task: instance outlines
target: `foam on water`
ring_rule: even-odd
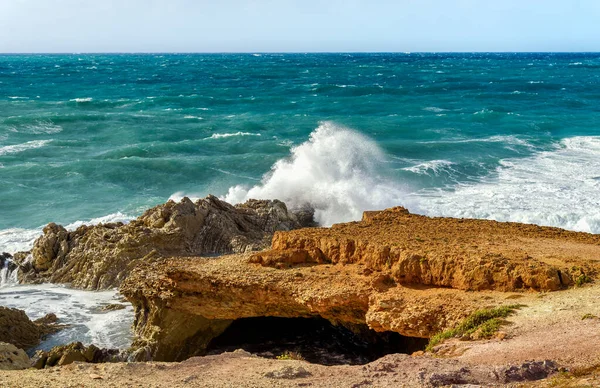
[[[495,173],[474,184],[461,184],[450,190],[438,189],[418,192],[411,195],[417,200],[420,212],[430,215],[489,219],[537,224],[593,233],[600,233],[600,144],[600,137],[573,137],[562,140],[553,150],[536,153],[532,157],[503,160]]]
[[[241,132],[231,133],[214,134],[207,138],[208,139],[216,139],[232,137],[243,136],[261,136],[261,134],[245,132]]]
[[[438,175],[445,170],[451,169],[451,167],[454,163],[450,161],[446,160],[433,160],[431,161],[423,162],[410,167],[403,168],[403,170],[412,172],[417,174]]]
[[[42,285],[22,285],[0,288],[0,305],[23,310],[32,320],[40,318],[49,313],[55,313],[62,324],[67,324],[71,326],[51,336],[33,350],[42,349],[47,350],[54,346],[80,340],[85,344],[94,344],[100,347],[115,348],[127,348],[131,343],[132,337],[131,326],[133,322],[133,309],[131,305],[120,300],[119,295],[116,291],[85,291],[72,289],[57,285],[46,284]],[[126,305],[125,309],[105,312],[101,310],[102,306],[115,303],[121,303]]]
[[[224,199],[232,203],[239,203],[251,198],[266,199],[280,199],[293,208],[309,204],[315,208],[315,219],[322,225],[330,225],[334,223],[360,219],[364,210],[385,208],[402,204],[406,205],[405,189],[399,184],[390,180],[386,173],[384,153],[373,140],[359,133],[331,122],[323,122],[316,130],[312,132],[308,141],[291,149],[291,157],[275,163],[269,173],[264,176],[261,183],[253,187],[235,186],[230,188]]]
[[[40,148],[51,142],[53,140],[35,140],[24,143],[20,144],[10,145],[0,147],[0,156],[4,155],[17,153],[32,149]]]

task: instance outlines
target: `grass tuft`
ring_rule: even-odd
[[[466,337],[478,331],[481,338],[490,338],[496,333],[504,322],[501,318],[506,318],[524,305],[513,305],[503,306],[491,309],[484,309],[475,311],[461,322],[457,327],[443,331],[431,337],[425,351],[431,351],[433,348],[447,339],[458,337]]]

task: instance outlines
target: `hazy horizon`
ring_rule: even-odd
[[[558,0],[514,0],[496,1],[458,0],[453,1],[433,0],[412,1],[364,0],[333,0],[325,3],[314,0],[285,0],[277,1],[223,0],[217,3],[204,0],[131,0],[126,2],[114,0],[14,0],[0,3],[0,53],[225,53],[420,52],[600,52],[600,29],[596,26],[600,15],[600,2],[592,0],[577,0],[566,2]]]

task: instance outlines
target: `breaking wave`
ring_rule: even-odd
[[[252,187],[240,186],[231,187],[224,199],[232,203],[239,203],[251,198],[264,199],[278,199],[284,201],[290,208],[301,207],[308,204],[314,208],[316,221],[323,225],[360,219],[364,210],[379,209],[406,204],[405,188],[389,179],[386,171],[385,156],[383,152],[374,141],[359,133],[331,122],[323,122],[310,136],[309,140],[291,149],[291,158],[276,161],[269,173],[264,176],[261,183]]]

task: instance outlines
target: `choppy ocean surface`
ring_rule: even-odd
[[[359,218],[363,210],[402,205],[417,213],[526,222],[600,233],[600,54],[381,54],[75,55],[0,55],[0,252],[28,248],[42,226],[51,221],[75,227],[82,223],[130,219],[155,204],[183,196],[202,197],[211,193],[235,202],[251,198],[278,198],[293,206],[309,203],[316,207],[318,220],[325,225]]]
[[[83,223],[125,221],[170,198],[201,197],[211,193],[236,203],[249,198],[279,198],[292,207],[308,203],[315,207],[318,220],[323,225],[360,218],[362,211],[402,205],[420,214],[526,222],[600,234],[600,54],[402,54],[74,55],[0,55],[0,253],[29,249],[45,224],[56,221],[72,229]],[[126,347],[131,308],[99,317],[96,307],[114,299],[114,293],[88,293],[52,286],[15,286],[4,272],[0,303],[24,309],[34,318],[53,311],[76,326],[41,346],[77,339],[106,346]]]

